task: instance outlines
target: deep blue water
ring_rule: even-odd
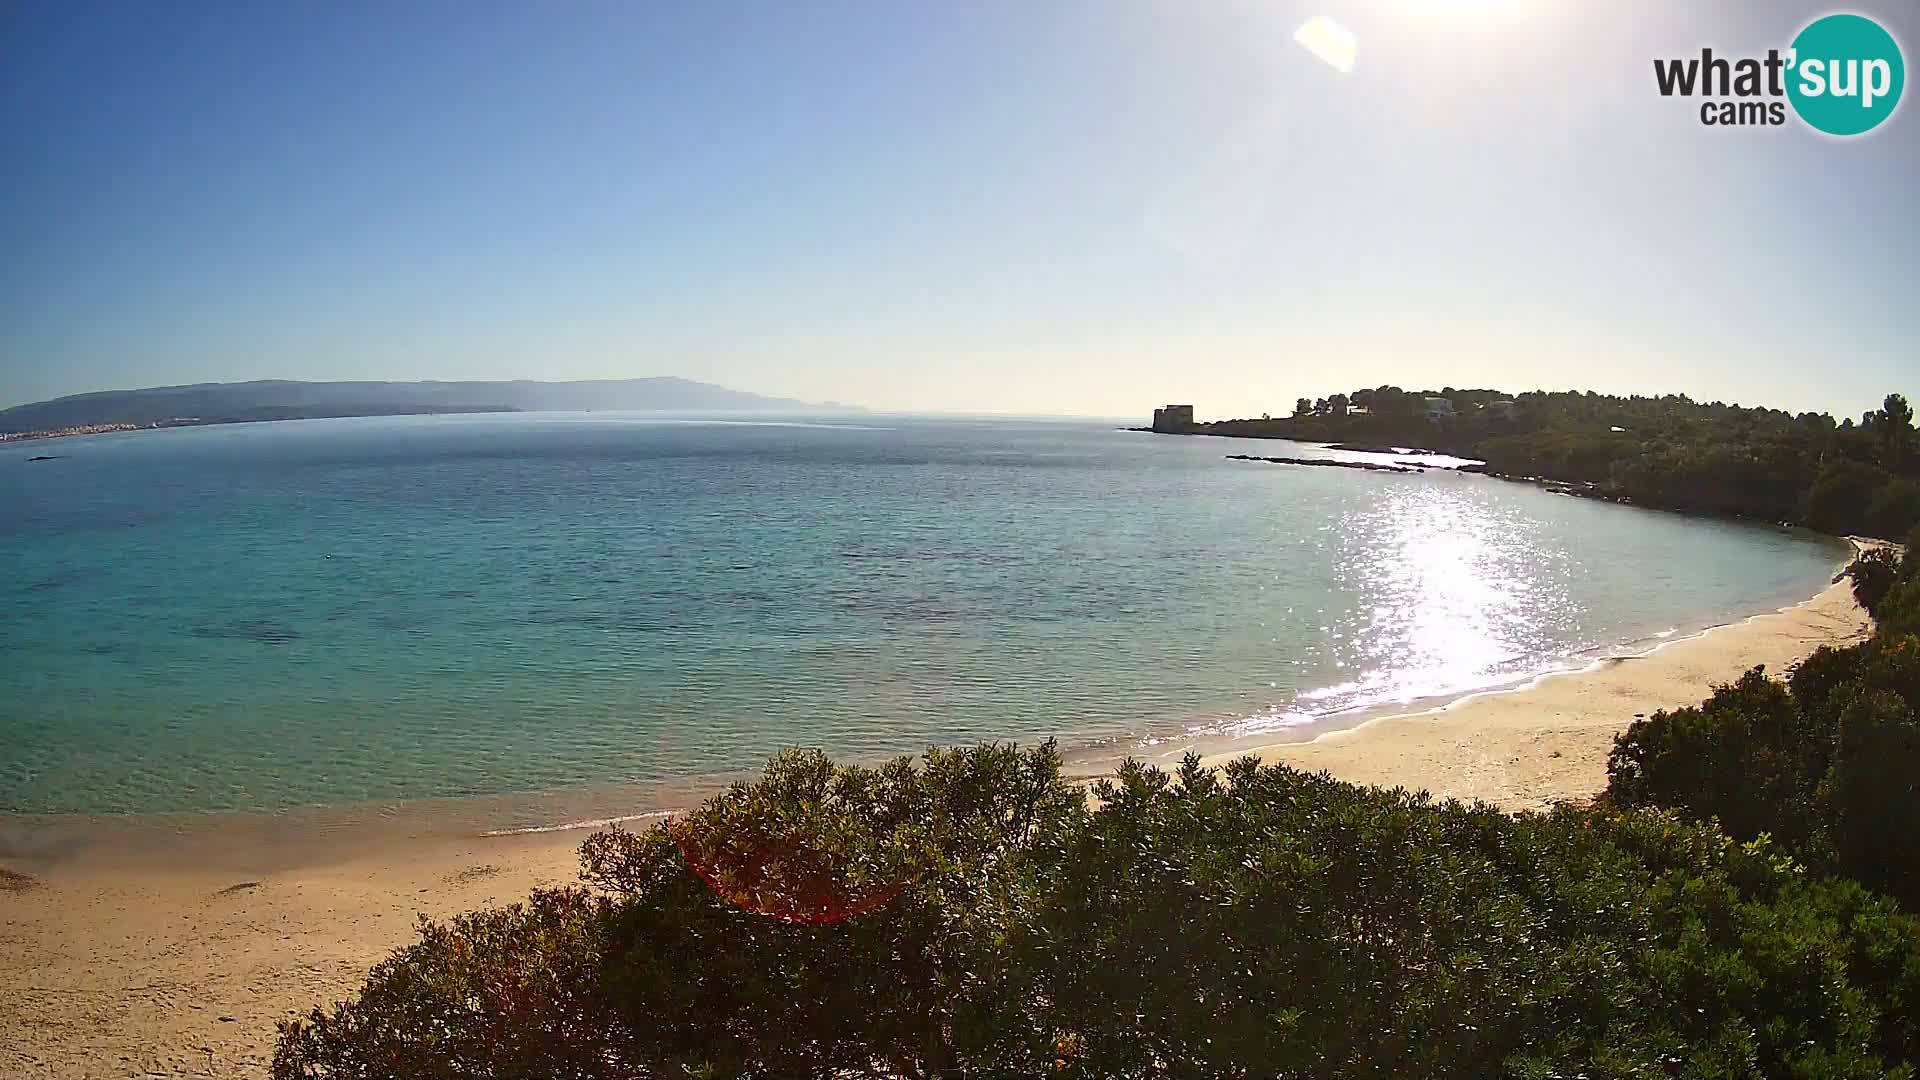
[[[59,813],[255,808],[543,790],[604,782],[653,782],[750,768],[784,745],[866,756],[990,738],[1130,741],[1194,729],[1241,732],[1286,727],[1315,712],[1465,692],[1621,645],[1803,600],[1827,580],[1841,555],[1834,543],[1779,529],[1636,510],[1462,474],[1395,475],[1226,461],[1241,441],[1153,436],[1100,424],[890,418],[799,424],[667,421],[628,413],[332,420],[143,432],[0,447],[0,811]],[[1326,453],[1292,444],[1256,443],[1253,453]]]

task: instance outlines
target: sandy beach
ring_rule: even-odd
[[[0,862],[0,1077],[259,1076],[267,1070],[277,1021],[351,992],[374,962],[410,940],[415,920],[516,899],[534,887],[572,880],[580,831],[487,836],[414,821],[340,829],[303,828],[295,838],[260,824],[240,836],[189,827]],[[1870,621],[1841,582],[1799,605],[1671,643],[1643,656],[1602,661],[1580,672],[1550,676],[1517,690],[1471,697],[1439,709],[1381,718],[1307,742],[1257,748],[1262,756],[1357,782],[1429,790],[1436,795],[1485,800],[1519,811],[1591,796],[1605,785],[1605,757],[1613,737],[1639,714],[1694,703],[1757,663],[1778,674],[1820,645],[1855,642],[1869,633]]]
[[[1871,632],[1871,619],[1852,597],[1849,582],[1841,580],[1802,604],[1668,643],[1647,654],[1602,660],[1579,671],[1546,676],[1518,689],[1471,696],[1436,709],[1382,717],[1305,742],[1270,745],[1204,759],[1214,765],[1247,753],[1358,783],[1429,791],[1437,797],[1494,803],[1511,810],[1543,810],[1558,802],[1587,799],[1606,787],[1606,759],[1614,736],[1641,715],[1703,701],[1713,686],[1729,682],[1757,664],[1778,677],[1821,645],[1844,645],[1864,639]]]

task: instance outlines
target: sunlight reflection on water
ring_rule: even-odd
[[[1336,653],[1338,669],[1357,673],[1351,678],[1301,692],[1288,706],[1220,726],[1220,733],[1241,735],[1295,726],[1327,714],[1457,695],[1523,677],[1570,656],[1569,635],[1578,632],[1577,604],[1567,589],[1568,555],[1539,521],[1474,491],[1428,487],[1385,490],[1377,503],[1345,514],[1336,531],[1336,579],[1358,600],[1349,614],[1322,628]]]

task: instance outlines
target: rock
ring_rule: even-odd
[[[1426,454],[1434,452],[1420,448],[1341,442],[1327,444],[1329,449],[1341,451],[1383,454],[1398,454],[1403,453]]]
[[[1259,461],[1303,466],[1347,468],[1360,470],[1399,473],[1417,473],[1424,470],[1419,467],[1413,467],[1364,462],[1355,462],[1324,459],[1315,459],[1276,457],[1265,457],[1250,455],[1227,455],[1229,460]]]

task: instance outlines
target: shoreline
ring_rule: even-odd
[[[1446,451],[1410,447],[1404,448],[1358,443],[1345,440],[1327,441],[1288,435],[1202,430],[1216,423],[1231,423],[1237,421],[1216,421],[1183,430],[1166,430],[1149,427],[1125,427],[1123,431],[1187,437],[1209,437],[1255,441],[1281,441],[1328,450],[1377,456],[1410,456],[1449,457],[1466,463],[1457,465],[1439,465],[1408,461],[1398,464],[1412,467],[1396,469],[1356,462],[1326,462],[1245,454],[1224,455],[1229,460],[1255,461],[1296,466],[1334,464],[1365,471],[1404,472],[1453,472],[1531,486],[1556,494],[1688,516],[1737,521],[1794,528],[1812,528],[1802,523],[1782,521],[1731,511],[1649,502],[1604,490],[1592,480],[1561,480],[1543,476],[1508,472],[1491,467],[1488,462],[1469,456],[1468,450]]]
[[[270,1063],[276,1022],[351,993],[372,965],[412,939],[417,917],[445,918],[476,907],[513,902],[533,889],[576,880],[578,842],[618,817],[643,822],[658,811],[635,806],[633,789],[518,800],[550,811],[544,819],[506,827],[485,812],[447,817],[437,805],[385,806],[372,818],[338,810],[254,816],[242,825],[219,815],[111,823],[106,835],[32,855],[8,849],[0,882],[0,1047],[0,1078],[136,1076],[150,1073],[223,1076],[260,1076]],[[1151,751],[1163,767],[1191,747],[1212,767],[1248,754],[1353,781],[1491,802],[1510,810],[1542,810],[1555,802],[1589,798],[1603,788],[1611,737],[1643,713],[1695,704],[1757,663],[1776,675],[1820,645],[1864,639],[1872,624],[1841,577],[1808,600],[1656,644],[1643,654],[1603,656],[1578,669],[1544,673],[1515,686],[1472,692],[1431,708],[1399,708],[1329,731],[1287,742],[1270,731],[1231,740],[1177,739]],[[652,793],[688,805],[703,794],[692,787]]]
[[[1175,763],[1189,750],[1199,751],[1203,759],[1214,765],[1241,755],[1314,742],[1340,736],[1378,722],[1441,714],[1480,698],[1532,691],[1550,679],[1591,674],[1614,664],[1650,658],[1661,651],[1759,620],[1790,614],[1819,600],[1825,592],[1843,586],[1844,562],[1829,583],[1810,598],[1718,622],[1681,627],[1642,636],[1599,651],[1569,656],[1563,662],[1482,686],[1388,702],[1357,705],[1310,716],[1297,723],[1239,734],[1199,732],[1156,740],[1159,744],[1184,743],[1176,749],[1157,750],[1151,755],[1154,761]],[[1852,546],[1848,561],[1882,542],[1845,539]]]
[[[1821,645],[1843,646],[1867,639],[1872,620],[1852,598],[1851,583],[1842,576],[1805,601],[1658,643],[1646,652],[1601,657],[1578,669],[1543,673],[1517,686],[1474,692],[1429,708],[1389,712],[1303,740],[1274,740],[1201,755],[1203,764],[1215,768],[1242,756],[1330,774],[1351,783],[1424,790],[1437,797],[1489,802],[1509,811],[1544,811],[1556,803],[1588,801],[1606,786],[1606,760],[1615,734],[1653,712],[1700,704],[1713,689],[1760,665],[1776,679]],[[1879,545],[1848,537],[1858,551]]]

